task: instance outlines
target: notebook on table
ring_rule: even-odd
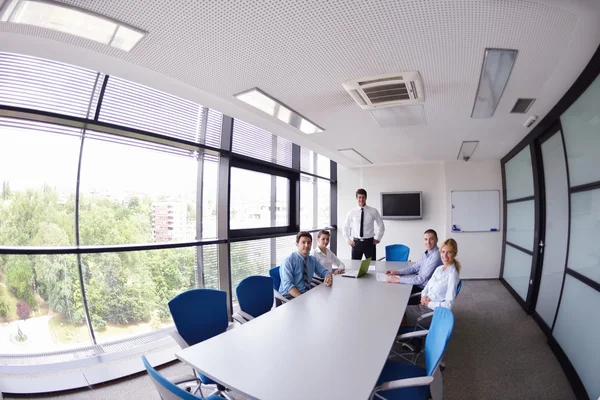
[[[354,271],[350,271],[343,274],[342,276],[345,277],[359,278],[363,276],[368,272],[370,263],[372,258],[369,257],[361,262],[360,267],[358,270]]]

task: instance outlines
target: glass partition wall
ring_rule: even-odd
[[[167,303],[175,295],[191,288],[214,288],[228,292],[230,312],[235,303],[234,289],[245,276],[265,275],[295,249],[295,235],[301,227],[312,232],[335,224],[336,163],[278,136],[185,99],[94,71],[22,55],[0,53],[0,289],[0,365],[34,365],[79,359],[152,342],[168,336],[172,323]]]
[[[600,299],[600,253],[597,241],[600,236],[600,129],[600,51],[568,94],[528,137],[502,160],[505,195],[505,238],[501,280],[521,304],[526,312],[531,314],[548,337],[549,344],[554,351],[573,387],[577,397],[595,399],[600,397],[600,382],[597,378],[597,372],[600,368],[600,343],[598,339]]]

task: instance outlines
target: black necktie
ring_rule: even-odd
[[[361,212],[360,227],[359,236],[362,240],[364,233],[364,208],[361,208]]]
[[[306,291],[310,290],[310,285],[312,278],[310,281],[309,279],[307,269],[307,260],[308,259],[304,258],[303,263],[303,277],[306,287]]]

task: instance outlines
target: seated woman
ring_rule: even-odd
[[[319,262],[322,266],[334,274],[338,274],[343,273],[345,269],[345,265],[341,262],[333,252],[326,247],[329,245],[330,237],[330,232],[326,230],[322,230],[318,232],[317,241],[318,247],[312,250],[312,254]],[[337,266],[337,270],[333,270],[333,266]]]
[[[431,312],[437,307],[452,308],[456,295],[457,286],[460,280],[459,273],[461,267],[459,261],[455,259],[458,249],[456,241],[450,238],[443,242],[440,248],[440,254],[443,265],[437,267],[421,294],[421,301],[419,305],[409,305],[406,309],[405,318],[402,325],[415,326],[419,317],[427,313]],[[431,322],[431,318],[427,318],[419,323],[423,328],[428,328]]]

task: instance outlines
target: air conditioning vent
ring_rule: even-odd
[[[534,103],[535,99],[529,99],[519,98],[515,103],[511,111],[511,113],[518,113],[523,114],[527,113],[527,112],[533,103]]]
[[[423,93],[421,80],[418,72],[414,71],[410,72],[396,73],[370,77],[365,77],[343,83],[344,88],[361,108],[367,110],[372,110],[378,108],[408,105],[413,105],[423,102]]]

